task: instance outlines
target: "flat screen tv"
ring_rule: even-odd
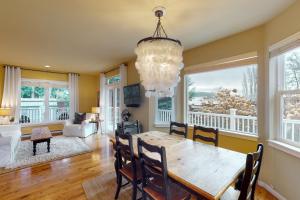
[[[124,87],[123,89],[124,95],[124,104],[128,107],[139,107],[141,98],[140,97],[140,84],[132,84],[134,85],[129,85]]]

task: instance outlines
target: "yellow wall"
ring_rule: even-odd
[[[94,75],[80,74],[79,79],[79,112],[91,112],[91,107],[96,106],[97,106],[97,93],[99,90],[99,75]],[[57,81],[68,81],[68,74],[56,73],[45,72],[28,70],[21,70],[21,74],[22,78],[35,79],[43,79]],[[0,65],[0,101],[2,100],[4,80],[4,70],[3,65]],[[60,124],[52,124],[47,126],[50,128],[48,129],[53,130],[62,130],[64,125]],[[22,133],[25,134],[31,133],[31,129],[34,127],[32,126],[28,127],[23,127],[22,129]]]

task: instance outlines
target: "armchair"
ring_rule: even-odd
[[[8,164],[14,161],[16,153],[17,153],[18,146],[20,142],[21,138],[21,130],[20,125],[1,125],[0,128],[0,167],[4,167]]]
[[[95,123],[90,123],[90,121],[94,118],[93,113],[87,113],[86,116],[86,120],[85,120],[80,124],[73,124],[73,120],[67,120],[65,123],[63,131],[63,135],[69,137],[86,137],[92,134],[97,132]]]

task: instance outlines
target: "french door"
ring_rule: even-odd
[[[108,134],[114,133],[117,127],[117,123],[121,122],[120,121],[120,89],[119,87],[114,85],[115,86],[107,86],[106,95],[106,107],[105,105],[106,112],[106,116],[105,129]]]

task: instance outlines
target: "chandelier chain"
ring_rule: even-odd
[[[161,23],[161,19],[159,15],[158,17],[158,21],[155,31],[153,35],[153,38],[158,37],[162,37],[162,32],[165,36],[163,37],[168,38],[168,36],[165,31]]]

